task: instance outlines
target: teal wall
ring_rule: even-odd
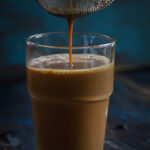
[[[75,21],[74,31],[79,31],[92,32],[106,34],[115,38],[117,42],[116,49],[116,62],[120,64],[150,64],[150,0],[116,0],[111,6],[101,11],[85,17],[79,18]],[[53,16],[48,14],[41,9],[34,0],[1,0],[0,3],[0,65],[21,64],[25,64],[25,40],[29,35],[44,32],[67,31],[67,24],[65,20]]]

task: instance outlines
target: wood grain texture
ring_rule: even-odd
[[[150,82],[149,75],[150,77],[150,72],[140,72],[136,73],[132,72],[133,73],[124,73],[116,74],[115,85],[114,92],[111,98],[109,113],[108,118],[108,122],[106,135],[105,146],[104,150],[150,150],[150,88]],[[31,113],[31,109],[29,97],[27,90],[26,81],[22,80],[22,78],[19,78],[18,82],[10,80],[9,82],[0,80],[0,150],[35,150],[35,139],[33,129],[33,125]]]

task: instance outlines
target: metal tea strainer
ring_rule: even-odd
[[[77,17],[93,13],[94,12],[98,11],[102,9],[111,4],[114,0],[36,0],[41,7],[46,11],[49,13],[59,17]]]

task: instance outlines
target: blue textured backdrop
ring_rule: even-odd
[[[115,38],[117,42],[116,50],[117,54],[117,63],[122,64],[150,64],[150,15],[150,0],[116,0],[111,6],[107,8],[102,11],[85,17],[79,18],[75,21],[74,31],[82,31],[100,33],[106,34],[111,36]],[[0,3],[0,65],[9,64],[25,64],[25,40],[29,35],[44,32],[63,31],[67,31],[67,24],[65,20],[53,16],[48,14],[41,9],[34,0],[1,0]]]

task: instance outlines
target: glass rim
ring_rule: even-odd
[[[48,33],[44,33],[36,34],[32,35],[27,38],[26,43],[27,45],[32,46],[47,48],[62,49],[67,49],[71,47],[67,46],[56,46],[52,45],[40,44],[31,41],[34,37],[35,39],[43,37],[46,35],[50,35],[63,34],[67,34],[68,36],[68,32],[46,32]],[[95,33],[83,32],[73,32],[73,36],[74,34],[83,35],[81,34],[90,35],[92,36],[93,35],[99,37],[104,38],[108,40],[110,40],[110,42],[103,44],[96,45],[84,46],[73,46],[70,48],[75,49],[83,49],[98,48],[102,48],[110,46],[114,46],[116,42],[115,39],[109,36],[102,34]]]

